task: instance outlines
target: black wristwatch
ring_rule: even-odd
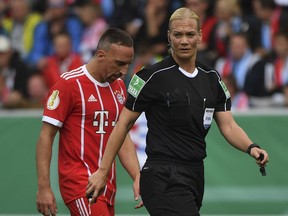
[[[246,152],[250,155],[251,151],[251,149],[255,147],[261,149],[261,148],[258,144],[254,143],[252,143],[248,148]]]

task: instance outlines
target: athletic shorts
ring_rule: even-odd
[[[91,205],[89,203],[87,198],[85,197],[81,197],[83,198],[79,198],[68,203],[67,206],[70,211],[71,216],[113,216],[115,215],[114,206],[112,206],[108,205],[106,201],[102,199],[97,199],[97,202]]]
[[[192,165],[186,165],[168,162],[158,161],[150,161],[148,160],[143,167],[141,171],[140,186],[141,195],[144,205],[150,214],[152,216],[198,216],[200,215],[199,211],[202,204],[204,189],[204,170],[203,161]]]

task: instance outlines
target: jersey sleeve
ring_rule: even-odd
[[[223,81],[220,79],[218,79],[218,94],[217,99],[216,112],[219,111],[230,111],[231,109],[231,97],[230,93],[227,88]]]
[[[128,97],[125,106],[127,109],[138,112],[141,112],[145,111],[156,98],[157,89],[155,89],[155,80],[154,78],[147,69],[142,69],[142,70],[135,74],[134,75],[131,80],[128,86],[127,93],[128,91]]]
[[[51,88],[49,91],[46,103],[44,109],[42,121],[45,122],[49,123],[58,127],[62,127],[64,121],[71,111],[73,107],[73,98],[71,89],[71,85],[68,85],[67,81],[62,78],[60,78]]]

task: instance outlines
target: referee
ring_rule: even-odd
[[[111,163],[119,150],[126,135],[141,112],[145,112],[148,124],[147,143],[146,151],[148,158],[141,171],[140,186],[142,199],[147,210],[153,216],[187,216],[198,216],[204,193],[204,170],[203,161],[206,156],[206,144],[205,139],[214,118],[221,133],[230,144],[236,148],[251,155],[262,168],[268,161],[268,154],[250,139],[234,120],[230,111],[231,105],[231,96],[217,71],[201,64],[196,61],[197,47],[201,40],[201,31],[198,16],[191,10],[187,8],[179,8],[171,15],[169,23],[168,38],[171,48],[171,55],[162,61],[150,67],[144,68],[133,77],[128,88],[129,96],[118,122],[108,141],[107,147],[99,170],[90,177],[86,193],[94,192],[91,202],[95,201],[105,184]],[[260,160],[260,155],[264,156]]]

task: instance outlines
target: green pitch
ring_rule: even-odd
[[[221,137],[215,124],[207,137],[207,150],[208,156],[205,162],[206,190],[201,214],[206,215],[288,215],[288,174],[287,169],[288,161],[287,157],[288,151],[287,134],[288,114],[272,115],[242,115],[236,117],[236,121],[245,129],[252,139],[256,141],[271,154],[269,165],[266,169],[268,176],[262,177],[254,161],[249,156],[234,149]],[[1,180],[0,189],[1,193],[0,200],[0,215],[17,214],[23,214],[30,215],[37,214],[35,200],[37,185],[35,162],[35,147],[41,125],[41,115],[20,115],[13,117],[6,115],[0,115],[0,160]],[[133,200],[132,181],[118,162],[118,193],[116,199],[116,209],[117,215],[148,215],[145,208],[134,210],[135,201]],[[54,148],[54,153],[51,170],[53,175],[51,180],[58,202],[59,214],[65,216],[68,212],[60,197],[57,180],[57,148]]]

